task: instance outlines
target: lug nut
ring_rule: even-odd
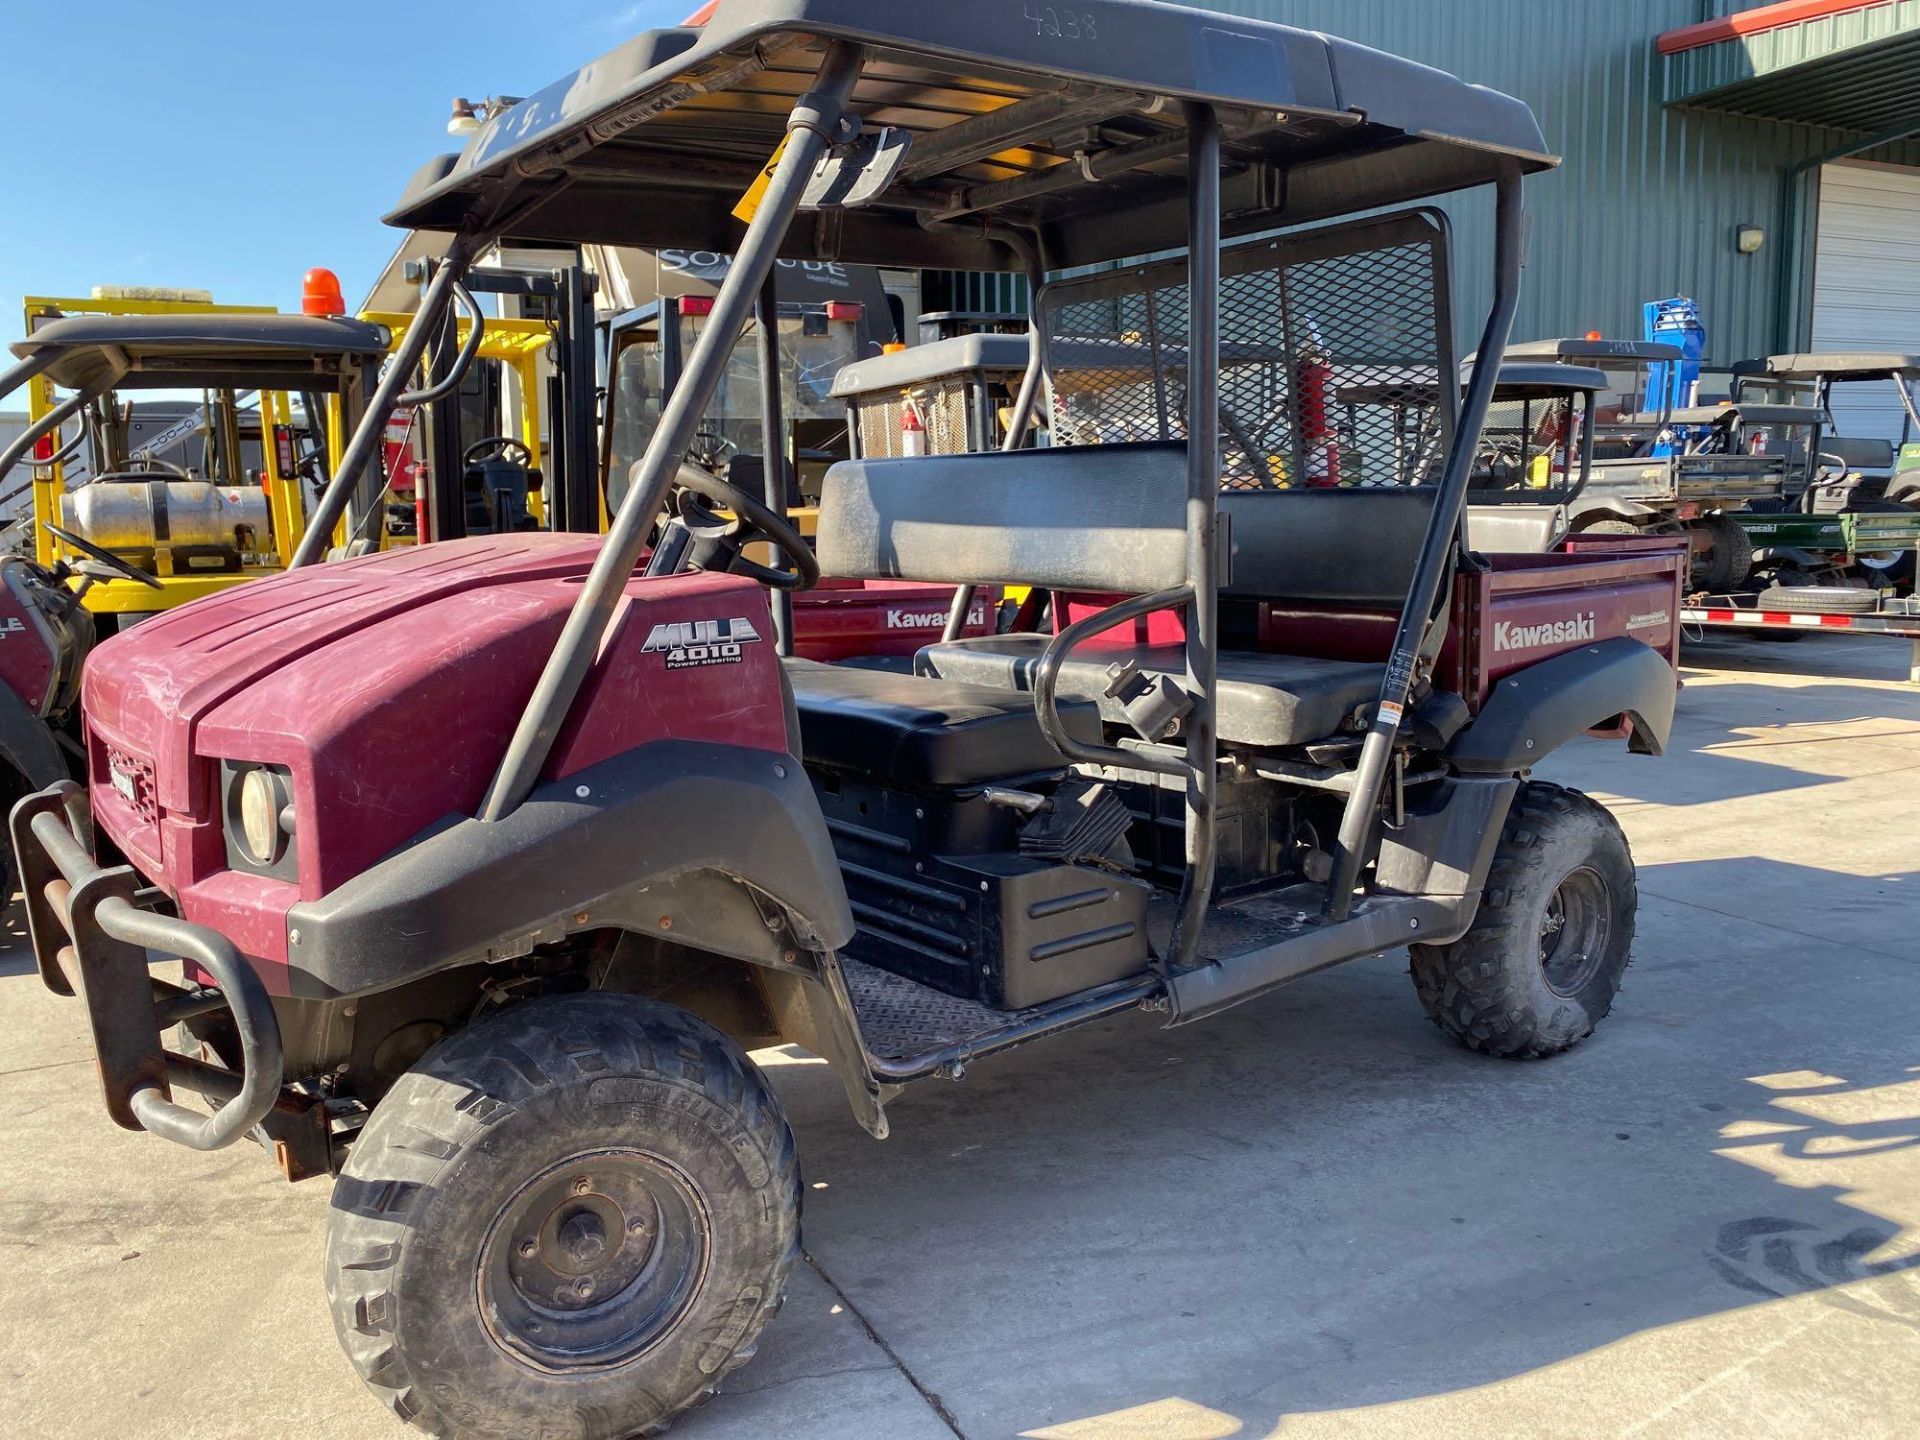
[[[647,1227],[644,1219],[636,1216],[628,1221],[627,1227],[630,1233],[637,1234],[644,1233]]]
[[[589,1278],[582,1277],[573,1286],[575,1295],[582,1299],[590,1298],[594,1292],[594,1282]]]
[[[581,1177],[575,1181],[572,1188],[575,1194],[583,1195],[589,1193],[592,1187],[592,1183],[590,1177]]]
[[[530,1258],[538,1253],[538,1242],[533,1238],[526,1238],[520,1241],[518,1248],[519,1254],[524,1257]]]

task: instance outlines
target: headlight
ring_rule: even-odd
[[[261,872],[275,871],[287,857],[293,817],[290,775],[280,768],[259,765],[243,766],[230,763],[225,764],[227,833],[230,863],[240,861],[240,867]]]
[[[282,840],[279,815],[281,809],[278,783],[271,773],[261,768],[246,772],[241,782],[240,804],[241,838],[250,858],[261,864],[270,864],[276,859]]]

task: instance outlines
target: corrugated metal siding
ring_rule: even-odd
[[[1854,128],[1870,134],[1885,133],[1911,124],[1920,113],[1920,0],[1887,0],[1755,34],[1738,41],[1706,45],[1672,55],[1666,65],[1666,95],[1675,102],[1693,100],[1714,110]]]
[[[1515,337],[1530,338],[1600,329],[1612,336],[1638,336],[1640,302],[1682,292],[1702,303],[1710,330],[1710,365],[1773,350],[1783,179],[1787,168],[1855,138],[1841,131],[1665,107],[1665,62],[1653,45],[1660,32],[1756,5],[1760,0],[1237,0],[1194,0],[1211,8],[1321,30],[1421,61],[1527,99],[1564,162],[1561,171],[1528,182],[1533,242]],[[1491,200],[1469,196],[1446,204],[1455,224],[1455,263],[1462,349],[1472,346],[1490,295]],[[1740,224],[1758,224],[1769,232],[1768,245],[1755,257],[1736,254],[1732,235]],[[1877,157],[1920,163],[1920,150]]]
[[[1606,4],[1496,0],[1213,0],[1212,8],[1323,30],[1427,63],[1527,99],[1564,164],[1558,172],[1528,182],[1533,231],[1517,337],[1549,336],[1596,328],[1614,336],[1638,336],[1640,302],[1681,292],[1700,301],[1710,328],[1709,363],[1720,364],[1773,349],[1782,176],[1788,166],[1846,142],[1841,131],[1665,108],[1664,63],[1653,44],[1661,32],[1749,6],[1685,0],[1606,0]],[[1447,205],[1456,222],[1456,270],[1463,327],[1485,312],[1491,205],[1470,197]],[[1740,224],[1758,224],[1770,232],[1769,246],[1752,258],[1734,252],[1733,233]]]

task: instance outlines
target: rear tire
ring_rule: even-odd
[[[1695,552],[1694,585],[1710,593],[1726,594],[1745,584],[1753,570],[1754,548],[1744,528],[1728,516],[1716,514],[1697,522],[1697,528],[1709,536],[1711,544],[1706,553]]]
[[[528,1001],[436,1045],[380,1102],[352,1150],[335,1191],[326,1258],[327,1291],[340,1341],[361,1377],[398,1416],[437,1436],[508,1437],[562,1433],[583,1440],[657,1434],[753,1354],[759,1332],[776,1311],[799,1247],[800,1186],[793,1134],[758,1072],[727,1037],[682,1010],[634,997],[585,993]]]
[[[1611,1007],[1630,957],[1637,904],[1635,872],[1626,837],[1607,809],[1579,792],[1544,782],[1523,782],[1505,823],[1473,925],[1462,938],[1444,946],[1411,946],[1411,974],[1422,1005],[1435,1023],[1465,1047],[1501,1058],[1534,1059],[1559,1054],[1590,1034]]]

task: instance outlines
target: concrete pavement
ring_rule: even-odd
[[[1399,955],[1340,969],[1180,1033],[1132,1016],[974,1067],[964,1085],[923,1085],[896,1102],[886,1143],[859,1133],[822,1065],[783,1055],[765,1057],[801,1139],[809,1258],[756,1360],[676,1436],[1109,1440],[1295,1436],[1892,1436],[1913,1434],[1920,1392],[1920,704],[1900,645],[1823,638],[1792,645],[1716,640],[1691,651],[1675,753],[1661,762],[1583,743],[1545,771],[1614,803],[1634,843],[1644,893],[1635,963],[1613,1016],[1572,1054],[1530,1066],[1489,1061],[1449,1046],[1420,1014]],[[205,1157],[113,1130],[99,1110],[79,1009],[43,992],[16,942],[0,959],[0,1369],[9,1433],[58,1436],[391,1438],[405,1433],[365,1396],[337,1352],[320,1293],[326,1186],[286,1186],[251,1147]]]

